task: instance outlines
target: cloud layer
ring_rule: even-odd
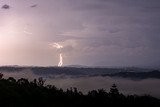
[[[2,58],[2,64],[11,64],[44,65],[56,65],[58,60],[56,56],[58,56],[55,50],[50,47],[49,44],[56,42],[60,43],[65,46],[63,51],[64,57],[64,63],[67,65],[77,64],[95,66],[149,66],[159,66],[158,63],[160,63],[160,20],[160,1],[158,0],[97,0],[84,0],[86,1],[78,0],[46,0],[32,0],[28,1],[24,0],[19,1],[7,0],[2,0],[0,4],[7,4],[13,7],[5,12],[2,8],[0,14],[2,18],[0,22],[0,28],[2,37],[0,37],[1,41],[5,41],[0,48],[2,50],[8,55],[0,55],[7,57],[14,57],[18,60],[14,62],[14,59],[8,58]],[[35,62],[29,57],[32,57],[35,56]],[[30,6],[35,6],[35,8],[31,8]],[[27,57],[18,57],[23,55]],[[45,64],[42,62],[45,58]],[[23,31],[29,32],[28,34]],[[29,62],[25,62],[26,59]],[[8,61],[3,61],[6,59]],[[10,53],[9,55],[8,50]]]

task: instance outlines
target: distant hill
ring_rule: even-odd
[[[153,70],[155,71],[147,72],[121,72],[109,74],[105,74],[101,76],[103,76],[118,77],[128,78],[135,79],[142,79],[153,78],[160,79],[160,71],[158,70]]]
[[[160,79],[160,71],[158,70],[151,69],[139,68],[132,67],[118,68],[92,68],[76,65],[75,66],[69,67],[37,67],[32,66],[28,67],[16,66],[4,66],[0,67],[0,72],[22,72],[27,69],[28,71],[28,69],[34,73],[34,74],[39,75],[62,75],[60,74],[66,75],[70,75],[79,77],[80,76],[101,76],[105,77],[106,76],[115,77],[119,77],[137,79],[155,78]]]
[[[68,65],[64,67],[68,67],[81,68],[89,68],[89,66],[81,65]]]
[[[0,71],[12,72],[19,71],[19,72],[25,70],[25,69],[29,69],[33,71],[34,73],[41,74],[61,74],[76,75],[76,74],[79,75],[79,74],[84,75],[96,75],[112,73],[123,72],[147,72],[152,70],[153,69],[137,68],[132,67],[130,68],[131,67],[126,68],[128,67],[122,68],[102,68],[86,67],[78,65],[72,65],[69,67],[46,67],[30,66],[2,66],[0,67]]]

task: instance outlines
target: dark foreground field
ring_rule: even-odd
[[[0,106],[3,107],[82,107],[86,106],[90,107],[94,106],[98,107],[107,106],[109,107],[114,106],[123,106],[121,107],[128,106],[126,107],[133,106],[158,107],[160,106],[160,100],[151,96],[147,95],[142,96],[134,95],[124,95],[120,93],[116,85],[114,84],[113,84],[109,92],[107,92],[103,89],[89,91],[88,93],[84,95],[83,93],[74,88],[67,89],[66,91],[59,89],[52,85],[44,85],[45,80],[44,82],[43,78],[34,79],[33,81],[27,81],[29,80],[23,78],[16,80],[12,77],[7,78],[9,79],[4,79],[2,74],[1,73],[0,84]]]

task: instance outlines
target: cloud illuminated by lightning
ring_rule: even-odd
[[[24,30],[23,33],[30,35],[32,35],[32,33]]]
[[[58,49],[64,48],[62,47],[64,46],[57,44],[59,43],[54,43],[54,45],[53,46],[57,48]]]
[[[59,57],[59,61],[58,65],[60,68],[63,64],[63,60],[62,53],[60,53]],[[57,43],[54,43],[52,46],[58,49],[64,48],[63,47],[63,46]]]

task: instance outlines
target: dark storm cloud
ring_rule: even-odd
[[[10,7],[10,6],[6,4],[1,7],[3,9],[9,9]]]
[[[76,6],[75,4],[74,8],[75,8],[79,11],[84,12],[84,17],[83,17],[87,22],[88,25],[85,26],[88,31],[94,31],[94,33],[88,33],[85,34],[89,39],[84,40],[87,42],[83,42],[88,48],[86,49],[92,53],[102,53],[100,52],[108,53],[112,56],[114,55],[110,53],[114,53],[119,57],[122,56],[122,60],[121,58],[114,59],[116,58],[112,57],[112,59],[113,60],[121,61],[123,64],[123,56],[118,50],[123,50],[126,57],[130,54],[129,53],[133,56],[127,57],[128,61],[124,62],[125,63],[129,63],[134,64],[130,62],[132,62],[137,63],[132,60],[130,59],[132,59],[139,61],[136,57],[136,53],[141,53],[142,60],[144,56],[149,56],[145,58],[152,60],[150,61],[153,62],[157,62],[157,58],[155,57],[158,57],[160,52],[160,42],[158,42],[160,38],[160,33],[158,29],[160,29],[160,23],[159,19],[160,17],[159,8],[156,7],[160,4],[160,1],[157,0],[153,2],[150,0],[144,1],[140,1],[136,0],[136,1],[125,0],[113,1],[107,0],[107,2],[97,1],[92,2],[88,0],[80,5]],[[105,60],[111,60],[110,57],[109,59],[107,56]],[[140,63],[144,64],[148,62],[143,61]],[[146,8],[146,6],[149,6],[154,8],[152,8]],[[113,46],[117,48],[114,50]],[[98,50],[95,52],[93,51]]]
[[[37,4],[33,5],[29,6],[32,8],[37,7]]]

